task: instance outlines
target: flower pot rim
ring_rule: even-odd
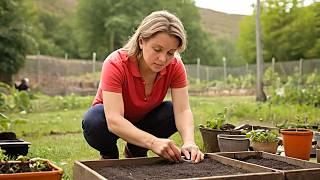
[[[273,142],[261,142],[249,140],[252,142],[250,143],[261,144],[278,144],[280,140],[278,139],[277,141]]]
[[[291,128],[289,129],[284,129],[280,130],[281,135],[282,134],[289,135],[312,135],[313,133],[313,131],[309,129],[299,128]]]
[[[221,130],[215,129],[204,127],[199,127],[200,131],[201,129],[204,130],[212,131],[223,132],[242,132],[239,130],[232,130],[234,129],[230,130]]]
[[[240,141],[245,141],[243,140],[247,141],[251,139],[248,138],[247,139],[245,135],[229,135],[223,134],[219,134],[217,135],[218,139],[235,140]]]

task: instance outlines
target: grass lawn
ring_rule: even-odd
[[[72,110],[50,111],[20,115],[18,116],[26,119],[27,123],[15,125],[13,128],[19,138],[23,139],[32,143],[30,147],[28,156],[33,157],[39,157],[48,159],[64,169],[64,179],[72,179],[72,168],[75,160],[96,160],[100,158],[99,153],[87,145],[82,135],[81,123],[82,117],[87,108],[80,108]],[[296,114],[307,113],[310,122],[320,122],[319,118],[320,112],[320,108],[315,108],[285,105],[271,106],[267,104],[260,104],[255,102],[253,97],[190,97],[191,106],[194,114],[196,128],[199,124],[205,124],[206,121],[214,116],[219,112],[223,111],[224,107],[230,108],[230,123],[237,125],[245,123],[264,125],[273,125],[286,119],[294,119]],[[202,149],[202,139],[198,127],[196,130],[196,142]],[[124,145],[123,140],[118,141],[121,159],[123,158],[122,153]],[[172,137],[178,145],[181,145],[181,139],[177,133]],[[149,156],[153,155],[150,151]]]

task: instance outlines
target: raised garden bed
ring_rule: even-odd
[[[175,163],[171,163],[159,157],[147,158],[136,158],[116,160],[83,161],[76,161],[74,167],[74,173],[73,175],[75,180],[83,180],[88,179],[92,180],[133,179],[190,179],[215,179],[224,180],[228,179],[233,180],[242,180],[246,179],[255,180],[262,180],[266,179],[279,180],[283,180],[283,174],[279,172],[275,172],[274,170],[250,164],[246,164],[239,161],[235,162],[227,158],[226,158],[212,154],[206,154],[204,161],[197,164],[192,164],[187,162]]]
[[[320,180],[320,164],[314,163],[299,159],[282,156],[272,154],[268,153],[255,151],[256,152],[251,152],[244,152],[216,153],[218,155],[230,158],[234,160],[257,165],[263,167],[269,168],[284,173],[286,180]]]

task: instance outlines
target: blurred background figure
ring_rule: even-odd
[[[29,91],[29,79],[28,78],[24,78],[22,79],[21,80],[21,81],[19,85],[18,86],[15,82],[15,88],[20,91]]]

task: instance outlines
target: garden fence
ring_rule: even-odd
[[[78,81],[71,81],[66,77],[73,76],[77,76],[96,71],[100,71],[102,66],[102,62],[93,60],[66,59],[40,55],[31,55],[27,57],[25,65],[15,77],[16,81],[24,77],[28,77],[33,87],[47,94],[51,95],[62,94],[62,95],[81,91],[82,94],[94,94],[98,85],[99,79],[94,82],[90,82],[86,79],[82,79]],[[202,81],[224,80],[225,76],[232,75],[233,77],[237,77],[251,73],[255,76],[256,68],[255,64],[236,67],[230,67],[226,66],[220,67],[214,67],[199,64],[185,64],[188,76],[191,78]],[[265,63],[265,69],[271,67],[272,67],[274,71],[281,75],[286,76],[293,75],[296,68],[302,74],[309,74],[320,68],[320,59],[311,59],[309,60],[304,60],[285,62]]]

